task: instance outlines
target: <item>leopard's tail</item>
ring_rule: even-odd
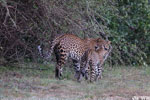
[[[52,53],[53,53],[54,49],[54,48],[60,41],[64,35],[65,34],[60,34],[62,35],[58,35],[53,39],[55,40],[52,40],[50,47],[50,51],[49,49],[48,56],[45,58],[50,58]]]

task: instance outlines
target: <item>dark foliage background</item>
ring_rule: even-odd
[[[147,66],[150,62],[150,6],[147,0],[0,0],[0,64],[4,64],[18,62],[38,62],[42,60],[39,54],[37,49],[38,45],[43,44],[48,47],[49,46],[49,42],[53,39],[55,35],[59,34],[68,33],[72,33],[77,35],[82,38],[87,37],[100,37],[100,35],[106,35],[112,43],[113,49],[111,55],[107,60],[110,65],[143,65]]]

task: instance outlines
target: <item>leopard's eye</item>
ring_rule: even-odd
[[[104,46],[104,50],[108,50],[108,47]]]
[[[95,50],[98,50],[98,46],[95,46]]]
[[[104,50],[108,50],[108,48],[104,48]]]

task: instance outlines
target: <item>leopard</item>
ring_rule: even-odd
[[[98,50],[94,50],[90,49],[86,52],[86,63],[84,67],[85,73],[85,78],[86,80],[91,80],[89,81],[92,82],[96,81],[102,77],[102,70],[103,70],[102,66],[107,58],[108,58],[109,55],[112,50],[111,42],[109,41],[107,41],[103,40],[102,44],[103,43]],[[88,76],[90,75],[90,79],[89,78]]]
[[[75,73],[75,79],[76,77],[78,81],[80,77],[79,75],[81,75],[78,73],[82,72],[80,68],[81,64],[81,62],[84,62],[85,60],[85,52],[90,49],[91,50],[95,50],[99,49],[99,45],[100,47],[102,43],[101,38],[87,38],[83,39],[73,34],[63,34],[59,36],[58,36],[51,42],[51,46],[49,51],[49,55],[50,57],[53,52],[54,52],[56,59],[57,65],[56,63],[55,72],[55,77],[59,79],[60,79],[61,75],[62,77],[62,73],[63,67],[61,66],[64,66],[67,60],[71,58],[73,62],[73,64],[75,71],[76,75]]]

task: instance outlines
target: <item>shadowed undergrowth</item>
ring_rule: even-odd
[[[15,65],[15,67],[10,66],[6,68],[7,67],[1,66],[0,69],[0,99],[3,100],[65,100],[97,100],[97,99],[101,100],[105,100],[108,98],[113,97],[114,99],[121,100],[127,100],[132,97],[136,95],[143,95],[150,96],[150,74],[149,76],[150,68],[148,67],[113,67],[115,68],[106,67],[104,68],[103,77],[102,79],[97,82],[91,84],[84,80],[80,83],[76,82],[74,78],[74,73],[71,73],[72,68],[65,68],[63,80],[58,80],[54,78],[54,65],[50,64],[44,65],[35,64],[31,63],[32,64],[23,64]]]

